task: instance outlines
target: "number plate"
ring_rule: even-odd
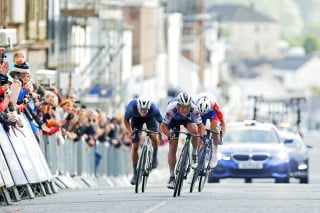
[[[263,165],[262,163],[252,162],[247,162],[243,163],[239,163],[238,166],[239,169],[263,169]]]

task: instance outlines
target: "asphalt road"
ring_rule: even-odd
[[[149,186],[145,193],[140,193],[136,194],[133,187],[109,188],[95,188],[64,190],[50,196],[40,197],[30,200],[24,200],[17,202],[10,206],[0,207],[0,212],[9,213],[19,212],[28,213],[71,213],[75,212],[79,213],[86,212],[94,213],[107,212],[128,212],[132,213],[163,212],[222,212],[224,213],[229,212],[282,212],[299,213],[301,212],[316,213],[320,212],[320,189],[319,185],[311,184],[284,184],[262,183],[242,184],[244,183],[222,183],[218,184],[208,184],[202,193],[194,192],[190,195],[186,184],[180,197],[172,197],[173,191],[165,188],[164,186]]]
[[[221,212],[225,213],[232,212],[261,212],[275,213],[279,212],[298,213],[302,212],[311,213],[320,213],[320,146],[319,133],[307,136],[307,143],[313,147],[310,150],[310,184],[299,184],[297,180],[291,179],[289,184],[276,184],[271,180],[255,180],[250,184],[245,184],[243,180],[238,180],[226,179],[217,184],[207,184],[201,193],[197,192],[189,193],[189,184],[185,183],[181,196],[173,198],[173,191],[166,188],[166,176],[161,177],[161,172],[155,172],[150,178],[150,183],[145,193],[141,193],[135,194],[133,186],[127,185],[120,187],[102,187],[67,189],[60,189],[58,193],[31,199],[24,199],[18,202],[14,202],[9,206],[0,205],[0,213],[57,213],[108,212],[128,212],[132,213],[165,212],[213,212],[217,213]]]

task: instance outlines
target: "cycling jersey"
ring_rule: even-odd
[[[199,111],[198,111],[196,106],[193,102],[191,105],[191,108],[189,113],[185,116],[181,115],[178,111],[177,107],[178,101],[174,100],[170,100],[168,105],[166,114],[165,115],[163,119],[163,123],[169,125],[169,123],[173,120],[180,121],[184,121],[188,120],[197,124],[199,124],[202,122],[201,119]]]
[[[143,118],[147,119],[151,118],[155,118],[159,123],[162,122],[162,118],[161,114],[159,110],[154,103],[151,103],[150,109],[149,109],[147,114],[144,116],[143,117],[139,114],[137,105],[137,101],[135,98],[134,100],[130,101],[128,105],[127,106],[124,117],[124,119],[128,121],[132,118]]]

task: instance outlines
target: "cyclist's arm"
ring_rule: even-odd
[[[204,125],[202,124],[204,123],[200,123],[199,125],[198,123],[198,134],[202,136],[206,135],[206,133],[207,133]]]
[[[220,122],[221,128],[221,130],[223,134],[224,135],[226,131],[226,124],[223,113],[222,112],[220,109],[219,105],[216,102],[213,107],[214,110],[217,115],[218,118]]]
[[[220,120],[221,126],[222,135],[225,135],[226,129],[226,123],[224,119],[222,120]]]
[[[130,122],[128,120],[124,120],[124,125],[126,129],[129,134],[132,134],[132,130]]]
[[[152,103],[151,108],[155,109],[153,110],[154,114],[153,115],[156,120],[160,123],[161,123],[163,119],[161,114],[158,108],[153,104]]]
[[[170,134],[170,131],[167,125],[163,123],[161,123],[160,126],[160,131],[167,136],[171,135]]]

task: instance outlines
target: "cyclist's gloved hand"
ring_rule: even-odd
[[[138,129],[136,128],[134,128],[131,133],[131,136],[133,136],[137,133]]]

